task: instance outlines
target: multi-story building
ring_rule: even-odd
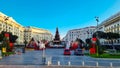
[[[98,30],[108,33],[107,32],[119,33],[120,35],[120,12],[118,12],[118,13],[110,17],[101,23],[98,27],[99,29]],[[120,38],[115,40],[114,41],[114,45],[116,42],[116,44],[120,43]],[[105,40],[103,41],[108,43],[110,41],[107,40]]]
[[[6,15],[1,12],[0,13],[0,33],[3,31],[10,32],[14,35],[17,35],[18,37],[18,39],[16,41],[17,44],[24,44],[24,43],[26,39],[28,43],[32,37],[37,40],[44,40],[42,39],[50,41],[52,40],[52,34],[47,30],[34,27],[24,27],[15,21],[13,18]]]
[[[14,35],[17,35],[18,36],[17,43],[19,44],[23,43],[24,37],[24,27],[15,21],[13,18],[6,15],[1,12],[0,13],[0,33],[3,31],[10,32]]]
[[[63,39],[65,41],[74,41],[78,38],[84,41],[84,43],[87,38],[92,38],[92,36],[94,32],[96,27],[94,26],[89,26],[91,27],[87,27],[78,29],[69,30],[66,35]]]
[[[52,41],[52,37],[53,37],[51,33],[47,30],[34,27],[28,26],[29,27],[25,27],[25,30],[24,39],[28,42],[33,38],[37,41],[43,40]]]

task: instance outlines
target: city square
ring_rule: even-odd
[[[7,2],[3,0],[1,0],[0,3],[0,57],[0,68],[119,68],[120,66],[120,10],[119,5],[120,7],[120,1],[118,0],[89,0],[84,0],[86,1],[78,0],[59,0],[61,1],[55,0],[31,0],[27,1],[21,0],[8,0]]]
[[[113,63],[113,67],[115,66],[119,66],[120,66],[120,65],[119,65],[120,61],[119,59],[102,59],[101,57],[101,59],[89,57],[90,56],[76,56],[73,54],[72,54],[69,56],[64,56],[63,53],[64,52],[63,49],[46,49],[45,52],[46,61],[45,62],[45,66],[48,66],[48,62],[49,60],[51,63],[49,66],[59,66],[58,63],[59,61],[60,63],[60,65],[66,66],[83,66],[82,62],[83,63],[84,62],[85,64],[83,65],[88,66],[96,66],[97,61],[99,63],[98,66],[106,66],[110,67],[110,63]],[[26,53],[12,55],[4,57],[0,62],[1,65],[38,65],[42,66],[44,65],[42,61],[42,51],[36,51],[32,50],[30,51],[26,51]],[[69,64],[70,61],[70,65]]]

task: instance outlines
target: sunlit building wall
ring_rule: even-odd
[[[18,44],[22,44],[24,41],[24,27],[14,20],[13,18],[6,15],[1,12],[0,13],[0,34],[2,31],[11,32],[12,32],[13,35],[17,35],[18,36],[17,43]]]
[[[111,16],[111,17],[108,18],[104,21],[98,26],[99,29],[97,30],[101,30],[107,33],[108,32],[119,33],[120,35],[120,12],[116,13],[116,14]],[[114,44],[116,44],[120,43],[120,38],[115,40],[114,39]],[[106,40],[102,43],[106,42],[109,43],[111,41]]]
[[[27,27],[25,27],[25,32],[24,37],[27,42],[29,42],[33,37],[37,43],[37,41],[39,41],[43,40],[52,41],[52,37],[53,37],[51,33],[50,32],[50,31],[43,29],[35,27],[29,26]]]
[[[96,27],[94,26],[89,26],[91,27],[87,27],[78,29],[69,30],[63,40],[66,41],[75,41],[77,38],[83,40],[85,42],[86,39],[88,38],[92,38],[92,34],[94,33]]]

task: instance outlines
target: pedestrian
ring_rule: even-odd
[[[43,41],[41,45],[44,50],[45,48],[45,43],[44,45]]]
[[[41,48],[41,40],[38,44],[39,48],[40,51]]]
[[[66,41],[68,42],[66,43],[67,45],[66,44],[66,49],[70,49],[70,41]]]

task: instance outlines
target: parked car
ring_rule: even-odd
[[[64,55],[71,55],[70,49],[64,49]]]
[[[74,55],[84,55],[83,50],[79,48],[74,51]]]

